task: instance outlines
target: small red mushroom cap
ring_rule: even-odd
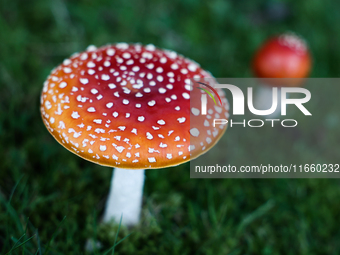
[[[215,128],[206,122],[206,115],[199,114],[199,105],[192,107],[190,103],[190,97],[201,97],[202,90],[194,89],[191,82],[194,77],[195,79],[214,78],[196,63],[172,51],[158,49],[152,45],[143,46],[139,44],[119,43],[98,48],[91,46],[86,51],[72,56],[53,70],[44,84],[41,100],[41,113],[45,125],[54,138],[66,148],[81,157],[101,165],[133,169],[159,168],[177,165],[196,157],[205,152],[215,144],[225,131],[226,126]],[[216,107],[210,98],[207,105],[209,116],[228,116],[228,103],[222,90],[217,89],[225,107]]]
[[[270,79],[269,85],[288,86],[296,86],[300,85],[303,79],[308,76],[311,68],[311,57],[306,43],[303,39],[292,33],[287,33],[271,38],[263,44],[257,52],[253,61],[253,71],[256,77],[261,78],[281,78],[281,80]]]

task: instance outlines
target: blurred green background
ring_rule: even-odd
[[[92,164],[74,155],[61,147],[46,130],[40,117],[39,100],[42,84],[51,70],[74,52],[83,51],[90,43],[97,46],[118,42],[140,42],[174,50],[196,61],[217,77],[251,77],[250,62],[257,47],[269,36],[290,30],[302,35],[308,41],[314,61],[311,77],[338,77],[340,60],[340,2],[328,0],[289,1],[249,0],[211,1],[179,0],[138,1],[42,0],[27,1],[21,0],[0,0],[0,254],[5,254],[26,241],[21,247],[14,250],[11,254],[85,254],[85,242],[90,238],[101,243],[101,248],[94,250],[93,254],[103,254],[114,245],[117,228],[114,224],[101,225],[100,221],[110,183],[111,169]],[[130,235],[115,247],[115,254],[340,254],[340,232],[339,228],[340,206],[340,183],[338,179],[190,179],[188,164],[176,168],[146,171],[146,178],[142,219],[139,225],[131,229],[121,227],[117,242]],[[337,159],[340,152],[338,146],[340,125],[339,114],[335,110],[332,116],[318,114],[329,122],[320,120],[319,126],[305,136],[295,132],[288,133],[289,139],[279,139],[278,146],[288,147],[292,138],[303,148],[297,157],[313,155],[313,146],[332,144],[334,150],[330,158]],[[245,163],[251,163],[247,150],[242,150],[242,135],[235,130],[226,134],[234,147],[227,149]],[[337,95],[329,91],[320,96],[326,100],[320,102],[320,112],[323,104],[332,103]],[[279,134],[283,129],[264,129],[258,131],[260,136]]]

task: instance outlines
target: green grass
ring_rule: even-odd
[[[84,50],[89,44],[102,45],[121,41],[151,43],[163,48],[169,48],[195,60],[217,77],[251,77],[250,62],[255,50],[267,36],[290,30],[300,33],[308,41],[313,54],[314,64],[312,77],[338,77],[340,62],[339,2],[329,0],[289,1],[230,1],[214,0],[202,2],[192,0],[180,1],[138,1],[38,0],[32,1],[0,0],[0,254],[85,254],[86,240],[99,241],[102,245],[94,254],[144,254],[340,254],[339,208],[340,182],[336,179],[190,179],[188,164],[169,169],[147,171],[141,223],[129,230],[117,224],[100,224],[112,170],[85,161],[62,148],[47,131],[40,117],[39,100],[42,85],[50,70],[74,52]],[[293,160],[327,160],[332,163],[340,158],[339,137],[340,120],[336,102],[338,93],[322,92],[318,93],[320,108],[315,107],[313,114],[320,117],[313,122],[313,128],[307,129],[308,122],[301,122],[301,129],[310,130],[306,133],[287,132],[288,139],[280,139],[277,145],[293,150],[289,154]],[[245,138],[240,131],[230,129],[226,135],[233,146],[227,148],[231,162],[248,164],[264,161],[271,152],[268,147],[255,159],[246,144]],[[263,129],[258,131],[258,137],[275,137],[283,131],[279,129]],[[272,17],[279,4],[284,15],[279,18]],[[284,155],[276,155],[277,162],[283,163]],[[316,151],[323,151],[325,155],[317,156]],[[325,114],[323,108],[333,109]]]

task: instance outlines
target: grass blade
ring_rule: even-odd
[[[47,254],[48,251],[51,243],[54,239],[57,234],[57,232],[63,223],[66,218],[66,216],[64,216],[64,217],[60,223],[59,224],[57,228],[53,234],[51,239],[49,241],[47,245],[43,254],[45,254],[43,255]]]
[[[20,242],[21,238],[22,238],[26,235],[25,234],[21,236],[17,241],[11,250],[7,253],[4,255],[8,255],[9,254],[18,248],[25,244],[33,238],[36,236],[34,235],[28,239],[26,240],[22,243],[18,245],[16,245]]]

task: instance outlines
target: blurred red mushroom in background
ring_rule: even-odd
[[[44,123],[48,130],[59,143],[72,152],[85,159],[98,164],[115,168],[104,216],[104,221],[119,220],[123,213],[123,225],[136,225],[140,217],[144,180],[144,169],[163,168],[181,164],[201,155],[212,147],[223,134],[227,126],[213,127],[207,123],[206,115],[200,114],[200,100],[191,102],[190,97],[201,98],[202,90],[192,88],[191,79],[213,79],[210,73],[206,72],[196,63],[172,51],[158,49],[152,45],[119,43],[98,48],[91,46],[86,51],[72,56],[52,71],[44,85],[41,100],[41,112]],[[216,89],[226,107],[215,107],[213,100],[209,99],[206,106],[214,113],[228,116],[228,103],[221,89]]]
[[[260,79],[261,85],[258,90],[254,99],[254,105],[257,109],[266,110],[271,108],[274,98],[273,87],[278,87],[277,98],[278,107],[275,112],[271,114],[271,117],[279,116],[281,109],[280,105],[281,99],[280,87],[296,87],[301,86],[304,80],[310,73],[312,62],[307,43],[300,37],[291,32],[289,33],[285,33],[271,38],[262,45],[258,50],[253,60],[252,67],[255,76]]]

